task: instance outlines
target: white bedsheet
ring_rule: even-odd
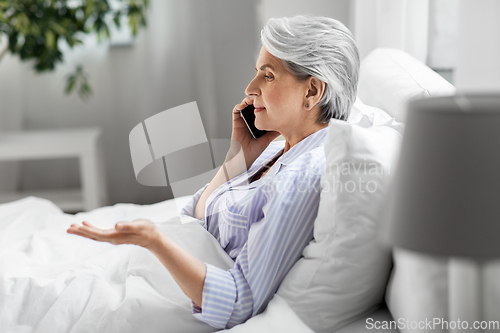
[[[87,220],[100,227],[111,227],[120,220],[132,220],[136,218],[148,218],[154,222],[175,241],[201,260],[226,269],[233,267],[233,262],[221,248],[217,242],[195,219],[181,222],[177,216],[178,210],[172,200],[145,206],[121,204],[75,215],[67,215],[49,201],[32,197],[25,199],[6,204],[0,205],[0,332],[213,332],[213,328],[195,319],[191,314],[190,300],[185,296],[168,272],[150,252],[138,246],[128,245],[115,246],[110,244],[97,242],[65,233],[70,224]]]

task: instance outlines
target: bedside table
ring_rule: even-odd
[[[100,128],[77,128],[73,129],[66,129],[0,132],[0,161],[31,160],[65,158],[79,158],[81,183],[82,187],[78,189],[58,189],[38,191],[28,191],[9,193],[0,193],[0,203],[12,201],[29,196],[35,196],[51,200],[63,210],[72,211],[91,210],[106,205],[107,193],[100,141],[101,132]]]

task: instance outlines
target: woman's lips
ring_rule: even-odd
[[[255,107],[254,112],[255,113],[259,112],[265,109],[265,107]]]

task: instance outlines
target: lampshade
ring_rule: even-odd
[[[431,98],[414,101],[409,104],[405,131],[398,166],[393,183],[390,205],[387,234],[391,243],[395,246],[415,251],[439,255],[490,258],[500,256],[500,95],[479,95],[475,94]]]

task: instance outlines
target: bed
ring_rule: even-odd
[[[366,320],[390,320],[397,315],[398,295],[404,293],[405,284],[392,268],[392,251],[379,242],[377,237],[384,195],[390,179],[390,167],[396,158],[403,129],[405,106],[409,99],[453,93],[453,87],[423,64],[402,51],[377,48],[362,61],[359,95],[349,123],[337,122],[331,126],[328,142],[325,146],[327,158],[337,169],[324,170],[325,186],[362,180],[365,191],[376,185],[376,190],[361,192],[358,187],[352,192],[346,187],[343,192],[323,189],[313,240],[304,251],[303,256],[291,270],[264,312],[227,332],[355,332],[367,330]],[[87,220],[100,227],[112,227],[117,221],[148,218],[175,241],[201,260],[226,269],[232,266],[232,261],[208,232],[193,218],[179,217],[180,209],[189,197],[185,196],[151,205],[120,204],[74,215],[66,215],[50,201],[32,197],[0,205],[0,332],[212,332],[216,330],[192,317],[190,302],[158,260],[145,249],[131,245],[114,246],[106,243],[97,243],[65,233],[70,224]],[[367,171],[341,175],[338,168],[344,165],[365,166],[371,161],[372,174]]]

